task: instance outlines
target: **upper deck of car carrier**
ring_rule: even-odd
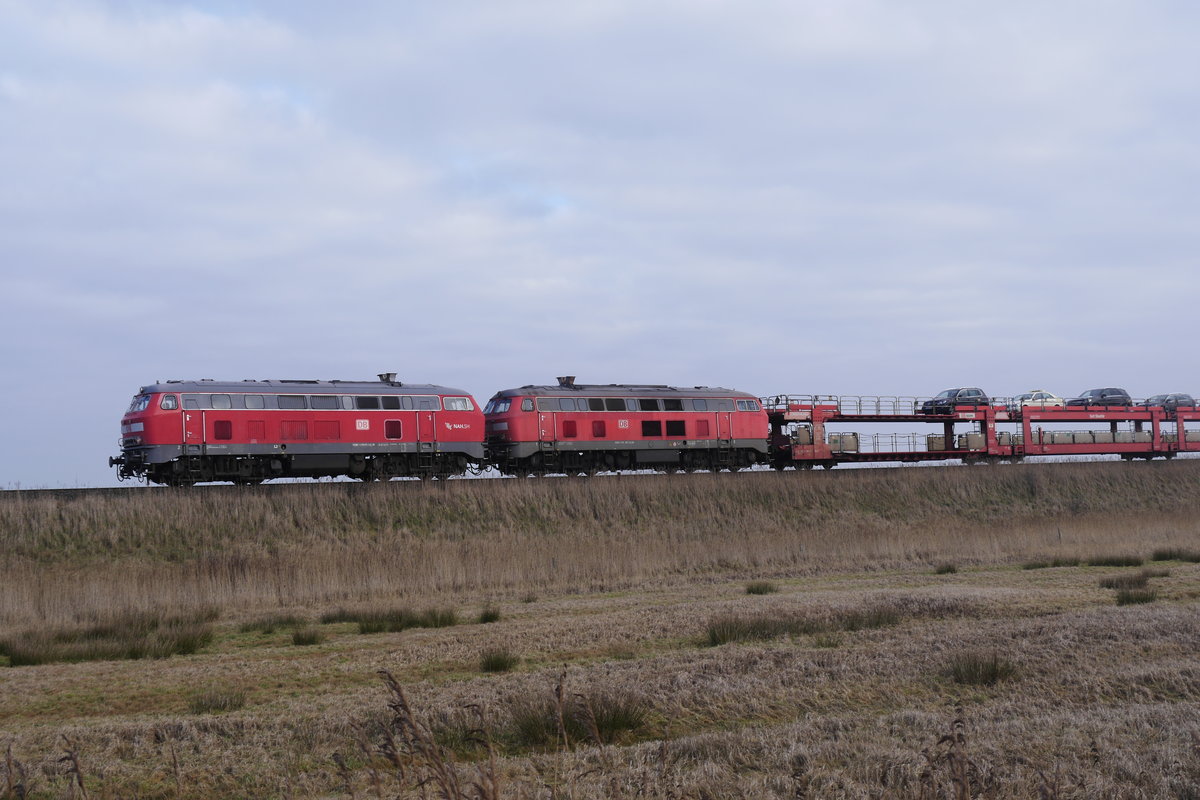
[[[878,396],[779,395],[761,398],[770,423],[772,464],[778,469],[790,466],[805,468],[859,462],[911,462],[956,459],[983,463],[1021,459],[1027,456],[1118,455],[1127,458],[1173,457],[1180,452],[1200,452],[1200,427],[1188,428],[1188,423],[1200,423],[1200,407],[1167,408],[1133,404],[1114,406],[1022,406],[1007,400],[991,400],[985,405],[951,406],[933,413],[920,413],[923,399],[912,397]],[[938,426],[932,433],[866,433],[846,428],[900,422],[915,426]],[[1089,425],[1083,430],[1063,430],[1061,425]],[[959,432],[962,425],[971,426],[966,432]]]

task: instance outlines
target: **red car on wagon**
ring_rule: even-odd
[[[447,477],[484,464],[484,419],[471,394],[445,386],[407,384],[395,380],[394,373],[384,373],[377,382],[354,381],[279,380],[228,382],[210,381],[172,381],[141,387],[121,422],[120,456],[108,460],[122,479],[134,477],[172,486],[214,481],[254,484],[271,478],[348,476],[368,481],[400,476]]]
[[[499,391],[484,408],[490,463],[506,474],[589,473],[614,470],[651,469],[668,471],[738,469],[767,460],[768,419],[757,398],[750,394],[722,388],[611,384],[607,385],[576,385],[573,377],[564,377],[555,385],[527,386]]]

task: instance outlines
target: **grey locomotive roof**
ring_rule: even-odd
[[[225,381],[208,380],[172,381],[143,386],[139,393],[252,393],[275,394],[361,394],[374,395],[443,394],[468,396],[468,392],[459,389],[437,385],[374,381],[263,380]]]
[[[719,387],[674,387],[662,385],[635,385],[617,384],[599,385],[573,384],[571,385],[531,385],[498,391],[495,396],[561,396],[582,395],[616,397],[640,397],[673,396],[705,398],[710,397],[754,397],[747,393]]]

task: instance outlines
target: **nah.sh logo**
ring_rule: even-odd
[[[448,422],[444,423],[447,430],[469,430],[472,426],[468,423],[453,423]]]

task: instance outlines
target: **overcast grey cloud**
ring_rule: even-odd
[[[715,383],[758,393],[929,394],[950,385],[979,385],[1000,396],[1043,385],[1065,396],[1096,385],[1123,385],[1136,395],[1200,389],[1191,343],[1197,283],[1200,6],[1181,2],[674,2],[122,2],[0,1],[0,349],[6,369],[1,486],[108,485],[120,414],[140,384],[171,378],[369,378],[381,371],[465,388],[485,399],[495,390],[572,373],[589,382]]]

